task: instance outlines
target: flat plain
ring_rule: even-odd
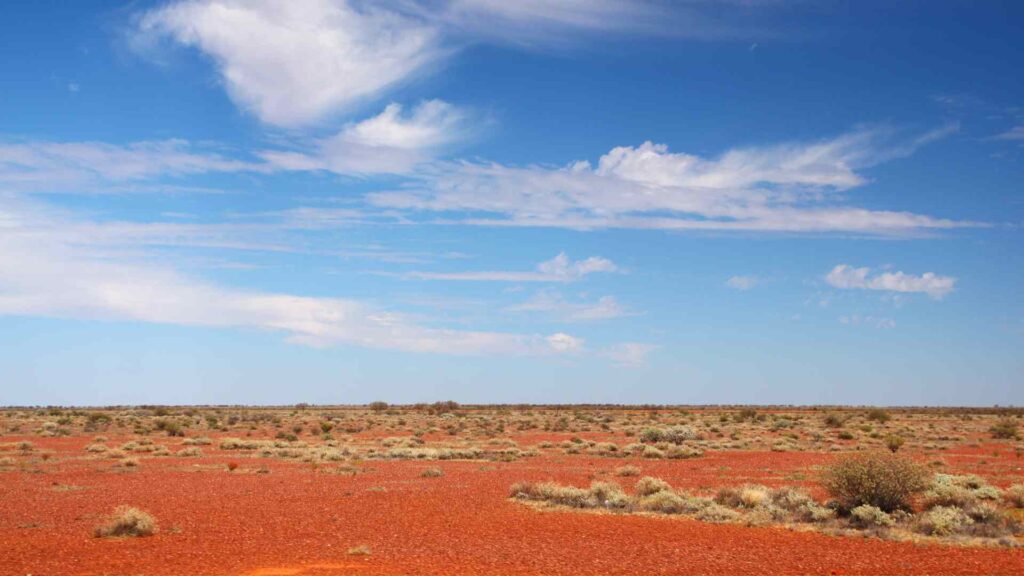
[[[1021,412],[991,409],[735,407],[461,406],[451,402],[412,406],[158,407],[5,409],[0,416],[0,575],[378,575],[929,574],[1023,574],[1024,445],[1016,434]],[[872,459],[913,464],[928,480],[912,491],[906,510],[844,509],[826,479],[838,463]],[[134,519],[124,531],[103,532],[104,525],[117,527],[125,506],[141,512],[152,526]]]

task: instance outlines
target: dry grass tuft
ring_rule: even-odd
[[[361,545],[348,549],[347,554],[355,556],[369,556],[372,552],[369,546],[365,545]]]
[[[105,523],[95,528],[94,533],[95,537],[141,537],[150,536],[158,532],[157,521],[149,514],[136,508],[127,506],[119,506]]]

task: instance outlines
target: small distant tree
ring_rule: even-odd
[[[439,415],[448,413],[452,413],[459,409],[460,406],[457,402],[450,400],[438,401],[430,405],[428,411],[433,414]]]
[[[382,401],[376,401],[369,403],[368,408],[375,412],[381,412],[386,411],[389,407],[389,403]]]

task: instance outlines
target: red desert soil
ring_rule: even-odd
[[[38,466],[44,473],[0,472],[0,575],[249,575],[254,576],[378,574],[524,575],[787,574],[1024,574],[1024,553],[1020,550],[923,545],[731,525],[716,525],[675,518],[537,511],[506,499],[509,486],[515,481],[549,479],[582,485],[627,462],[681,486],[693,487],[755,480],[771,484],[797,484],[805,467],[827,460],[829,455],[809,453],[712,453],[691,462],[658,462],[553,456],[506,463],[472,462],[367,462],[355,477],[336,473],[331,465],[315,471],[300,463],[242,457],[210,449],[204,459],[144,458],[138,470],[118,471],[112,461],[54,458]],[[143,539],[96,539],[90,530],[117,505],[128,504],[150,511],[160,522],[161,534]],[[80,457],[82,443],[59,439],[35,442],[42,449]],[[437,466],[445,471],[443,478],[421,478],[422,469]],[[367,556],[349,555],[349,549],[364,544],[373,552]],[[242,465],[231,473],[223,465],[233,459]],[[270,474],[253,473],[260,465],[270,468]],[[634,479],[617,479],[630,488]]]

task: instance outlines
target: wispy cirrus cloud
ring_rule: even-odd
[[[872,315],[864,316],[857,314],[845,315],[839,317],[839,322],[844,325],[857,326],[866,326],[881,329],[894,329],[897,323],[892,318],[871,316]]]
[[[726,285],[731,288],[742,291],[750,290],[757,286],[761,280],[757,276],[745,275],[747,276],[740,275],[730,277],[726,282]]]
[[[506,308],[506,310],[513,312],[541,313],[553,318],[570,322],[586,322],[606,320],[623,317],[630,313],[612,296],[603,296],[594,300],[588,299],[573,301],[565,298],[561,293],[551,290],[542,290],[526,301]]]
[[[0,184],[6,190],[88,192],[121,191],[119,184],[149,182],[165,178],[179,178],[217,172],[267,172],[270,168],[262,163],[236,159],[213,149],[199,147],[179,138],[156,141],[141,141],[121,145],[95,141],[71,142],[28,140],[0,142]]]
[[[943,276],[930,272],[919,275],[907,274],[903,272],[884,272],[879,274],[871,275],[871,269],[867,267],[856,268],[846,264],[841,264],[834,267],[825,277],[826,282],[833,287],[843,289],[851,289],[874,290],[904,293],[924,293],[935,299],[941,299],[954,289],[957,279],[953,277]]]
[[[616,272],[619,268],[611,261],[601,257],[589,257],[583,260],[572,261],[563,251],[551,259],[540,263],[534,271],[494,271],[440,272],[416,271],[405,274],[407,278],[426,280],[468,281],[477,282],[543,282],[560,283],[577,281],[591,274]]]
[[[638,342],[624,342],[606,348],[602,350],[602,355],[610,359],[614,365],[626,368],[634,368],[639,367],[645,364],[649,355],[661,348],[654,344]]]
[[[993,137],[993,139],[999,140],[1016,141],[1020,141],[1024,140],[1024,124],[1012,127],[1012,128]]]
[[[984,225],[906,212],[863,209],[845,204],[842,193],[867,183],[859,170],[912,153],[919,147],[957,129],[952,124],[912,138],[899,138],[890,129],[864,128],[824,141],[732,149],[714,158],[670,152],[666,146],[647,142],[637,147],[617,147],[601,157],[595,167],[585,160],[556,168],[540,166],[512,167],[494,163],[447,163],[402,189],[368,194],[367,200],[378,207],[424,213],[446,213],[444,222],[473,225],[551,227],[578,229],[631,228],[686,230],[798,232],[846,232],[887,235]]]
[[[334,136],[310,142],[301,142],[291,148],[266,149],[250,154],[207,144],[201,145],[182,139],[131,142],[122,144],[92,141],[0,140],[0,186],[9,191],[87,193],[121,192],[200,193],[219,192],[205,187],[181,184],[187,178],[210,174],[269,174],[288,171],[297,172],[324,171],[345,175],[408,174],[424,163],[430,162],[440,150],[466,137],[471,131],[468,125],[471,114],[442,100],[429,100],[418,103],[407,112],[402,105],[392,103],[376,116],[348,124]]]

